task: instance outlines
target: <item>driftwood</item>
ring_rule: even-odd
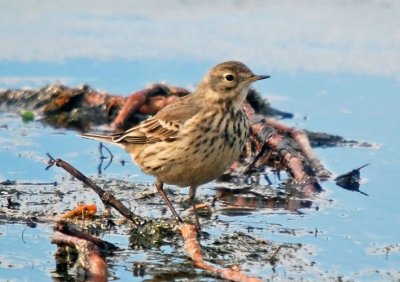
[[[42,117],[42,121],[57,127],[65,127],[77,129],[81,131],[88,131],[99,125],[110,124],[112,131],[121,131],[154,114],[166,105],[174,102],[177,98],[189,94],[188,90],[179,87],[169,86],[162,84],[153,84],[145,89],[138,91],[127,97],[117,96],[96,91],[85,85],[79,88],[70,88],[60,85],[53,85],[37,90],[9,90],[0,92],[0,109],[29,110]],[[308,136],[304,131],[289,127],[271,118],[271,114],[276,118],[289,118],[293,115],[272,108],[253,88],[249,93],[244,107],[252,124],[251,129],[253,146],[247,146],[252,150],[247,150],[247,160],[253,159],[248,166],[247,172],[262,169],[264,165],[271,166],[271,160],[276,164],[281,163],[274,168],[281,170],[286,170],[301,190],[312,193],[320,190],[317,179],[325,179],[331,176],[312,151]],[[337,144],[344,141],[339,138],[331,138],[336,140]],[[317,142],[311,141],[311,145],[322,141],[321,137]],[[231,171],[236,171],[239,166],[232,167]],[[270,152],[276,153],[272,159]],[[240,163],[246,165],[242,159]]]

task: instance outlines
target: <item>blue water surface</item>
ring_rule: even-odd
[[[299,74],[294,75],[278,73],[264,83],[255,86],[267,99],[270,93],[274,107],[296,113],[296,118],[284,122],[298,127],[341,135],[347,138],[376,144],[376,148],[353,148],[347,147],[316,149],[316,153],[330,170],[336,174],[340,174],[367,163],[371,165],[362,170],[363,183],[361,187],[369,196],[341,189],[332,182],[323,183],[324,192],[315,201],[314,205],[319,207],[319,211],[306,210],[303,215],[291,214],[269,215],[262,212],[256,212],[250,216],[243,216],[223,219],[244,230],[250,225],[256,228],[268,224],[280,224],[286,228],[300,231],[300,235],[273,233],[255,234],[270,241],[312,244],[317,250],[314,259],[322,271],[357,279],[358,275],[364,279],[378,279],[373,270],[396,271],[400,258],[398,253],[386,255],[370,255],[374,248],[398,243],[398,234],[400,234],[396,178],[400,161],[395,147],[398,143],[398,115],[395,105],[400,102],[397,93],[399,83],[388,79],[354,76]],[[92,141],[80,139],[75,132],[62,129],[54,129],[36,122],[17,125],[11,124],[8,130],[1,130],[2,142],[0,169],[2,180],[11,179],[22,181],[55,181],[58,170],[45,171],[47,152],[67,160],[87,174],[95,174],[95,152],[97,148]],[[146,85],[153,76],[177,85],[195,84],[201,71],[207,69],[208,63],[165,61],[162,65],[174,65],[171,69],[159,67],[161,63],[130,62],[125,67],[123,62],[99,63],[84,61],[76,61],[62,65],[24,64],[24,69],[39,68],[42,76],[54,72],[60,75],[74,75],[80,63],[91,76],[82,74],[82,81],[114,93],[127,94]],[[151,177],[142,174],[133,164],[124,167],[111,165],[109,174],[134,175],[137,181],[152,181]],[[118,158],[129,160],[122,150],[112,148]],[[2,124],[7,124],[14,114],[2,114]],[[186,70],[190,65],[194,66],[190,76]],[[101,70],[115,69],[104,76]],[[12,75],[21,75],[16,67]],[[12,272],[6,271],[8,276],[13,277]],[[318,235],[313,234],[318,229]],[[333,201],[327,204],[328,199]]]

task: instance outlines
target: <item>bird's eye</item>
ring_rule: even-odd
[[[234,80],[234,76],[231,74],[229,74],[225,76],[225,79],[228,81],[233,81]]]

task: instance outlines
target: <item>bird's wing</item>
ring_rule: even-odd
[[[189,119],[195,115],[200,109],[199,105],[194,104],[192,95],[188,95],[177,100],[173,104],[169,105],[156,114],[154,117],[148,119],[120,134],[112,138],[113,142],[125,142],[133,144],[141,144],[154,143],[162,141],[174,141],[177,137],[182,125]]]

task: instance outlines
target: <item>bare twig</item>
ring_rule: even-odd
[[[92,180],[88,178],[83,174],[68,163],[60,159],[54,159],[51,155],[47,153],[49,157],[49,165],[47,169],[54,165],[61,167],[77,179],[83,182],[90,187],[93,191],[97,193],[101,200],[105,205],[109,205],[116,209],[119,213],[136,224],[140,224],[142,220],[139,216],[136,215],[110,193],[105,191],[95,184]]]
[[[273,263],[273,261],[275,258],[275,257],[280,250],[283,246],[284,245],[279,245],[269,258],[267,260],[271,263]]]

